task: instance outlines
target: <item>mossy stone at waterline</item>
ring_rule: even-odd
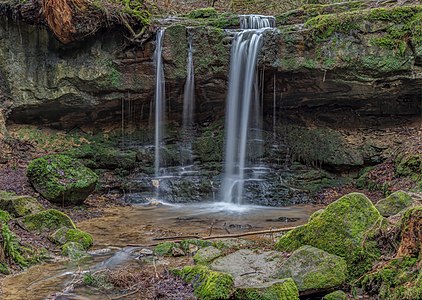
[[[77,160],[66,155],[48,155],[37,159],[30,162],[27,171],[28,178],[35,189],[45,198],[52,202],[63,204],[72,204],[77,205],[82,203],[94,190],[99,177],[91,170],[84,166]]]
[[[374,226],[374,224],[383,218],[370,200],[364,195],[360,193],[351,193],[344,196],[327,206],[325,210],[312,218],[307,224],[292,230],[281,237],[276,245],[277,249],[283,251],[293,251],[304,245],[309,245],[339,256],[344,258],[349,265],[353,258],[353,252],[360,248],[365,232]]]
[[[29,215],[23,218],[23,222],[27,230],[33,231],[37,230],[40,231],[46,229],[54,230],[58,229],[62,227],[67,227],[72,229],[76,229],[76,228],[72,220],[64,213],[54,209],[48,209],[50,210],[43,211],[39,213]]]

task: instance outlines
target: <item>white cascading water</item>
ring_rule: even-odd
[[[183,137],[183,145],[185,153],[182,158],[182,165],[185,166],[192,162],[192,132],[194,120],[193,116],[194,111],[195,99],[195,90],[194,92],[195,85],[194,70],[193,59],[192,36],[193,35],[189,34],[188,43],[188,49],[187,72],[187,76],[184,88],[183,111],[183,127],[182,131]]]
[[[165,29],[160,29],[156,35],[156,46],[154,54],[154,59],[156,70],[155,100],[155,177],[158,177],[160,172],[160,152],[164,130],[163,126],[165,113],[165,81],[163,64],[162,53],[163,40]]]
[[[275,21],[273,17],[253,15],[242,15],[240,19],[241,28],[245,30],[237,32],[232,43],[229,84],[226,111],[225,162],[224,176],[222,186],[222,197],[224,202],[236,204],[241,204],[244,192],[245,170],[247,167],[247,156],[248,140],[255,137],[250,135],[250,126],[260,126],[262,117],[261,112],[260,97],[258,79],[256,72],[257,60],[263,41],[263,32],[269,27],[274,27]],[[253,128],[254,132],[259,132],[260,128]],[[255,117],[251,117],[253,111]]]

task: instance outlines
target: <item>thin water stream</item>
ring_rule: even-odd
[[[84,221],[77,224],[79,228],[92,234],[95,242],[91,256],[79,262],[60,261],[35,266],[20,274],[6,278],[2,284],[2,299],[47,299],[58,292],[70,291],[55,299],[95,299],[108,299],[98,291],[84,288],[69,289],[75,279],[75,273],[127,266],[141,268],[141,264],[134,250],[153,247],[142,247],[156,242],[154,238],[165,236],[194,235],[203,236],[231,233],[236,233],[297,225],[305,223],[311,213],[320,208],[312,206],[286,207],[282,208],[251,206],[235,206],[225,203],[209,203],[182,205],[165,205],[156,203],[148,206],[134,206],[107,208],[101,217]],[[129,244],[139,244],[140,247],[130,247]]]

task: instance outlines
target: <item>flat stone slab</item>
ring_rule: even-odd
[[[278,273],[281,265],[284,262],[285,258],[280,252],[272,251],[255,251],[244,249],[242,249],[226,256],[215,260],[210,266],[210,269],[231,274],[234,278],[234,286],[237,288],[241,287],[262,286],[263,283],[268,282],[272,282]]]

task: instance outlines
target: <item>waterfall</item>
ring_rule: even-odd
[[[260,135],[261,129],[256,127],[261,126],[262,122],[258,77],[256,70],[258,55],[262,45],[264,28],[269,27],[275,23],[274,18],[270,17],[252,15],[250,16],[240,16],[241,28],[246,30],[236,33],[232,44],[228,94],[227,101],[226,113],[225,160],[224,176],[222,186],[222,197],[224,201],[237,204],[241,204],[243,196],[245,177],[245,169],[247,168],[248,142],[253,147],[256,137]],[[250,153],[254,149],[249,149]]]
[[[240,15],[239,17],[241,30],[242,29],[258,29],[271,27],[275,27],[275,18],[271,16],[253,15]]]
[[[156,46],[154,54],[154,59],[156,70],[155,100],[155,176],[158,177],[160,168],[160,150],[164,133],[163,122],[164,122],[165,106],[165,84],[164,71],[162,57],[162,46],[165,29],[161,29],[157,32],[156,39]]]
[[[187,76],[184,88],[183,111],[183,127],[182,131],[183,139],[183,145],[182,162],[182,166],[192,162],[192,137],[194,118],[193,118],[195,99],[195,90],[194,92],[195,85],[194,70],[193,59],[192,36],[193,35],[189,34],[188,43],[187,75]]]

